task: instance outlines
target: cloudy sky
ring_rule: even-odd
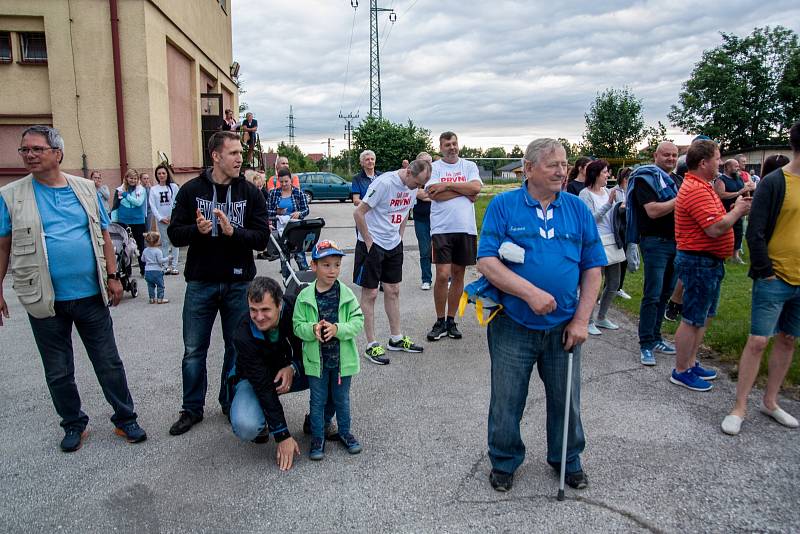
[[[796,0],[718,0],[586,1],[494,0],[379,0],[379,7],[393,8],[398,18],[392,24],[386,12],[379,15],[382,102],[383,116],[397,122],[409,120],[430,130],[435,140],[444,129],[457,132],[462,144],[482,147],[524,145],[538,136],[564,137],[577,142],[584,131],[584,114],[599,91],[627,86],[643,101],[646,123],[664,122],[679,143],[685,138],[667,122],[666,115],[703,50],[722,44],[719,31],[745,36],[757,26],[780,25],[800,30],[800,3]],[[258,120],[262,142],[272,146],[288,138],[289,105],[294,107],[296,143],[306,152],[326,152],[328,136],[334,139],[333,153],[345,148],[344,125],[338,114],[359,113],[362,118],[369,113],[369,0],[358,0],[358,9],[352,9],[350,0],[233,0],[233,49],[247,93],[242,97]]]

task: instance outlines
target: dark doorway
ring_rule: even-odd
[[[201,103],[201,130],[203,153],[203,167],[210,167],[212,164],[207,148],[209,139],[219,128],[223,120],[223,113],[222,94],[218,93],[205,93],[200,95]]]

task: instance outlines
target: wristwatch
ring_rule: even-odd
[[[119,280],[121,279],[120,274],[119,272],[116,272],[112,273],[107,273],[107,279],[112,280]]]

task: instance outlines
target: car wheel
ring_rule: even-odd
[[[309,191],[304,191],[304,194],[306,198],[307,203],[311,203],[313,199],[313,194]]]

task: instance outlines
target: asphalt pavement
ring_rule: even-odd
[[[275,466],[275,444],[241,443],[233,434],[216,401],[223,347],[218,321],[211,340],[206,418],[185,435],[174,437],[167,433],[181,406],[181,312],[185,285],[181,276],[166,278],[168,305],[148,305],[145,290],[136,300],[128,297],[112,311],[117,339],[140,420],[150,438],[144,443],[130,446],[112,433],[111,415],[77,334],[74,339],[76,376],[91,434],[79,452],[64,455],[57,447],[63,434],[51,402],[28,321],[7,277],[3,289],[12,314],[0,331],[0,532],[344,532],[631,532],[798,532],[800,431],[785,429],[757,412],[759,393],[754,391],[742,433],[735,438],[722,434],[718,426],[734,399],[735,385],[722,375],[710,393],[695,393],[667,382],[673,359],[659,355],[657,367],[640,366],[634,323],[618,311],[610,315],[623,329],[588,340],[583,350],[582,415],[588,444],[582,460],[591,485],[581,492],[567,488],[567,501],[556,502],[557,479],[545,462],[544,390],[534,372],[522,427],[528,455],[509,494],[496,493],[488,483],[486,424],[489,395],[489,368],[485,333],[471,308],[459,324],[465,339],[427,342],[424,335],[435,320],[431,291],[421,291],[414,228],[408,227],[401,299],[403,331],[425,346],[424,354],[391,353],[392,364],[378,367],[365,360],[351,390],[353,429],[365,451],[351,457],[339,443],[329,442],[322,463],[307,460],[309,439],[300,432],[309,397],[304,391],[283,397],[290,430],[300,443],[302,454],[292,471],[282,473]],[[322,234],[348,248],[356,245],[350,203],[313,202],[312,216],[323,216],[328,224]],[[375,331],[388,338],[388,325],[379,301]],[[278,275],[278,264],[259,261],[259,275]],[[342,281],[351,285],[352,257],[344,259]],[[784,399],[785,410],[800,415],[800,403]]]

